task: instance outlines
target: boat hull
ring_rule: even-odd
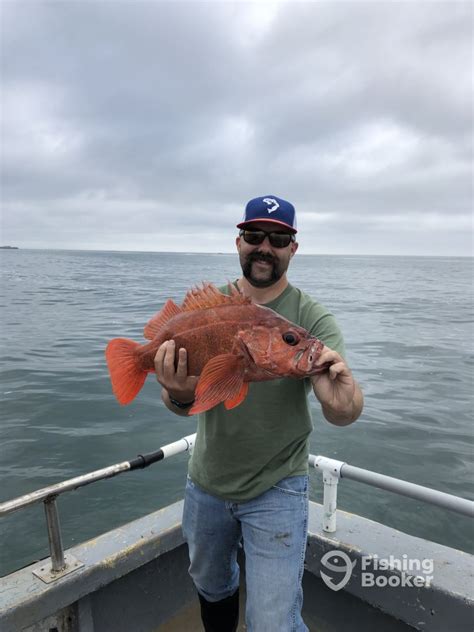
[[[182,500],[67,551],[84,565],[54,582],[46,583],[32,573],[45,564],[43,560],[0,579],[0,629],[4,632],[40,632],[55,629],[59,632],[170,632],[178,630],[185,619],[187,632],[200,629],[198,604],[193,586],[187,572],[188,564],[187,550],[181,531]],[[451,628],[455,616],[457,632],[470,630],[473,603],[470,591],[473,572],[473,555],[408,535],[376,522],[337,510],[337,532],[329,534],[321,530],[323,509],[319,504],[310,502],[310,509],[304,590],[304,617],[310,630],[383,630],[387,632],[417,629],[443,632]],[[389,586],[390,578],[400,576],[398,569],[380,571],[387,579],[387,587],[362,586],[362,558],[369,555],[381,557],[434,559],[433,581],[429,587]],[[321,558],[333,550],[344,552],[355,565],[349,580],[342,590],[333,590],[322,581],[321,572],[329,574]]]

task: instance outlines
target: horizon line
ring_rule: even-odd
[[[233,255],[238,254],[234,251],[225,252],[221,251],[188,251],[154,250],[136,250],[114,249],[84,248],[60,248],[38,247],[34,248],[30,247],[8,246],[0,246],[0,250],[24,250],[47,251],[61,251],[84,252],[112,252],[152,254],[197,254],[206,255],[210,254],[223,255]],[[440,258],[473,258],[474,254],[459,254],[455,255],[439,254],[389,254],[367,253],[363,254],[359,253],[341,253],[319,252],[299,252],[298,256],[340,256],[363,257],[408,257],[431,258],[435,257]]]

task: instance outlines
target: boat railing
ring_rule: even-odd
[[[50,554],[50,563],[33,573],[48,584],[81,567],[82,563],[71,556],[64,554],[56,499],[60,494],[81,488],[94,482],[110,478],[125,472],[144,468],[152,464],[180,453],[191,452],[195,442],[196,434],[192,434],[164,446],[156,451],[138,456],[130,461],[126,461],[72,478],[54,485],[43,488],[0,504],[0,518],[26,507],[40,502],[44,503]],[[337,490],[339,479],[344,478],[363,483],[441,507],[474,518],[474,502],[466,499],[406,481],[350,465],[344,462],[322,456],[317,456],[310,454],[308,464],[323,473],[324,492],[323,503],[323,531],[331,533],[336,531]]]

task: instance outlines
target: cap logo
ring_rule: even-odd
[[[272,198],[263,198],[263,202],[270,206],[272,204],[271,208],[267,208],[269,214],[277,210],[280,206],[276,200]]]

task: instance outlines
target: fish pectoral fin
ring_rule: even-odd
[[[201,374],[196,387],[195,396],[195,402],[189,412],[192,414],[203,412],[212,408],[221,402],[228,400],[234,401],[241,395],[241,399],[236,403],[240,403],[246,393],[242,395],[245,360],[242,356],[233,354],[223,354],[213,358],[207,362]]]
[[[249,382],[243,382],[242,386],[239,392],[236,397],[227,399],[225,400],[224,405],[227,410],[229,410],[236,407],[244,400],[247,395],[249,387]]]
[[[171,299],[168,299],[162,310],[153,316],[144,328],[144,336],[146,339],[153,340],[158,334],[163,327],[163,326],[167,324],[170,319],[182,312],[181,308],[174,303]]]

